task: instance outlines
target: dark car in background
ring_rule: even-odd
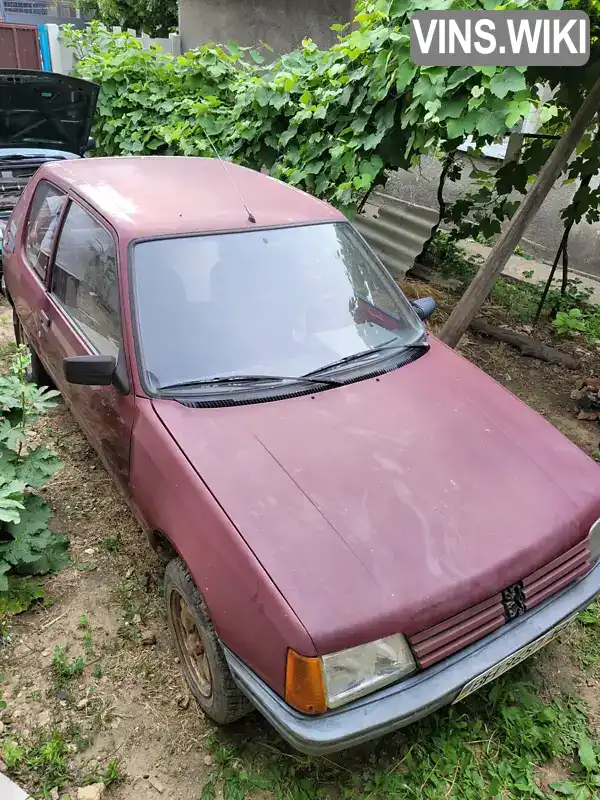
[[[91,145],[90,134],[99,87],[90,82],[55,73],[14,69],[0,69],[0,275],[2,267],[2,244],[9,216],[30,179],[40,166],[50,161],[73,159],[83,157]]]

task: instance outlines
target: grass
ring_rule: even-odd
[[[26,746],[19,738],[10,738],[3,743],[1,751],[3,759],[10,774],[17,778],[23,774],[27,774],[29,782],[44,792],[67,785],[71,778],[71,772],[69,764],[70,752],[68,748],[68,743],[67,735],[58,729],[54,729],[47,734],[42,728],[36,735],[32,743]]]
[[[110,760],[103,769],[97,769],[90,773],[78,775],[71,762],[74,752],[82,752],[90,745],[89,740],[83,737],[78,725],[66,725],[65,730],[54,728],[49,731],[40,728],[35,732],[31,741],[27,742],[16,736],[7,738],[0,746],[0,752],[8,773],[16,779],[26,780],[29,791],[40,792],[39,797],[48,798],[52,789],[59,789],[73,782],[84,785],[102,782],[106,786],[123,781],[125,776],[117,759]]]
[[[600,787],[599,749],[588,728],[585,709],[579,699],[563,695],[544,703],[538,696],[539,687],[531,680],[531,665],[505,676],[465,702],[441,711],[410,727],[375,744],[366,755],[347,753],[331,758],[312,758],[285,751],[280,740],[270,733],[252,741],[223,732],[215,735],[213,774],[201,793],[203,800],[217,797],[222,790],[224,800],[238,800],[255,795],[308,800],[319,798],[352,798],[356,800],[444,800],[451,798],[469,800],[558,797],[568,780],[578,792],[591,786]],[[562,773],[553,790],[542,783],[541,767],[552,759],[562,765]],[[583,793],[580,800],[590,800],[597,795]]]
[[[66,648],[58,646],[55,649],[52,662],[53,678],[53,684],[55,691],[59,691],[65,687],[71,678],[82,673],[85,667],[85,661],[82,656],[69,660]]]
[[[91,631],[87,617],[85,615],[81,617],[79,624],[79,628],[83,629],[84,633],[83,638],[83,647],[87,658],[90,659],[94,657],[94,651]]]
[[[565,295],[560,293],[560,280],[555,280],[548,293],[542,317],[545,322],[551,321],[558,312],[568,312],[576,308],[581,310],[582,333],[590,341],[594,342],[600,340],[600,305],[590,303],[591,290],[585,288],[580,279],[569,279]],[[529,324],[533,322],[544,287],[543,281],[533,284],[500,276],[495,283],[487,304],[499,306],[503,311],[507,321],[515,323]],[[439,233],[432,244],[427,258],[428,264],[438,270],[445,277],[459,278],[466,286],[471,280],[481,264],[466,255],[455,242],[446,233]]]
[[[583,634],[576,654],[579,663],[583,669],[593,666],[600,660],[600,608],[596,602],[580,614],[577,620],[582,629]]]

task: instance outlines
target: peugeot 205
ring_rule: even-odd
[[[434,302],[410,303],[347,219],[331,206],[257,172],[209,159],[156,157],[67,160],[43,165],[25,190],[10,219],[4,273],[18,340],[31,347],[33,379],[55,384],[158,550],[171,555],[163,581],[167,616],[192,693],[206,714],[221,725],[256,707],[290,743],[307,753],[327,753],[385,734],[472,693],[546,644],[600,592],[600,473],[596,464],[534,411],[428,332],[424,324]]]

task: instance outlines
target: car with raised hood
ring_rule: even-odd
[[[44,163],[25,190],[10,219],[13,245],[6,255],[5,276],[18,339],[29,344],[35,381],[54,381],[152,542],[167,559],[164,586],[167,617],[191,691],[205,713],[219,723],[233,722],[255,705],[289,742],[306,753],[327,753],[377,737],[469,695],[546,644],[600,592],[600,472],[597,465],[536,412],[429,333],[424,320],[435,307],[431,299],[410,303],[349,221],[331,206],[260,173],[208,158],[126,157]]]
[[[2,262],[2,243],[8,218],[28,181],[39,167],[48,161],[81,158],[93,144],[90,134],[99,88],[96,84],[60,74],[30,70],[0,69],[0,274]]]

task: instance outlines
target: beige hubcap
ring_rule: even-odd
[[[186,601],[178,592],[174,591],[171,597],[171,610],[180,651],[185,661],[188,671],[198,690],[203,697],[208,698],[212,696],[212,677],[206,651],[200,633]]]

